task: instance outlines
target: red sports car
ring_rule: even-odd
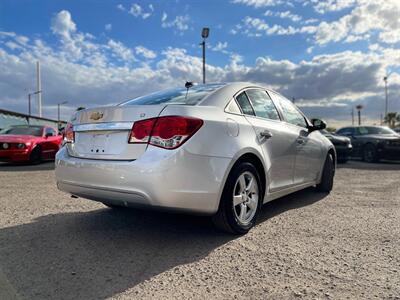
[[[55,158],[55,155],[59,149],[62,142],[63,138],[55,128],[48,126],[40,126],[20,125],[18,126],[13,126],[0,131],[0,161],[7,162],[26,162],[37,163],[43,160],[51,160]]]

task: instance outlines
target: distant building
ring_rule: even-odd
[[[50,119],[37,117],[35,116],[31,116],[24,114],[16,112],[0,109],[0,130],[7,127],[14,125],[28,125],[26,124],[35,125],[47,125],[52,126],[57,128],[58,124],[58,122],[59,121]],[[60,127],[64,127],[66,123],[65,121],[60,121]]]

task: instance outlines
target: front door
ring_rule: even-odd
[[[235,97],[245,113],[246,118],[253,127],[257,137],[257,142],[261,145],[267,169],[267,176],[269,183],[270,190],[267,192],[273,192],[289,186],[293,184],[293,171],[296,153],[296,135],[281,121],[280,116],[273,102],[267,93],[261,89],[249,89]]]

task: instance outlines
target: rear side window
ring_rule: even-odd
[[[121,105],[147,105],[170,104],[174,104],[195,105],[207,96],[217,89],[225,85],[226,84],[207,84],[205,85],[193,86],[189,89],[183,88],[179,88],[166,90],[154,93],[144,96],[136,98],[120,104]]]
[[[225,110],[227,112],[237,114],[241,114],[240,108],[239,107],[234,99],[232,99],[227,106]]]
[[[350,136],[354,134],[354,128],[353,128],[347,127],[349,128],[344,128],[340,129],[336,132],[337,134],[342,135]]]
[[[294,104],[287,99],[280,95],[275,93],[271,93],[271,96],[278,101],[282,111],[283,116],[287,122],[297,126],[307,128],[308,126],[306,121],[304,117],[297,108]]]
[[[245,92],[241,92],[236,98],[236,99],[244,114],[251,115],[255,115],[255,114],[247,96],[246,96]]]
[[[280,118],[277,110],[272,100],[266,92],[262,90],[258,89],[249,89],[251,90],[246,90],[246,93],[250,100],[254,110],[256,116],[268,119],[275,120],[280,120]]]

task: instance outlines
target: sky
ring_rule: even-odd
[[[388,75],[389,111],[400,111],[400,0],[225,0],[186,0],[135,1],[75,0],[1,0],[0,5],[0,108],[27,113],[27,94],[36,90],[35,68],[36,60],[41,62],[43,117],[57,118],[57,103],[68,101],[62,108],[62,118],[67,119],[78,106],[91,107],[115,104],[151,92],[166,88],[181,86],[187,81],[202,82],[201,29],[209,26],[210,34],[206,42],[207,82],[248,81],[265,85],[280,92],[289,99],[295,98],[295,103],[310,117],[322,117],[332,126],[340,126],[351,123],[351,111],[356,105],[363,104],[362,119],[365,124],[379,123],[385,108],[384,76]],[[37,103],[33,102],[33,113],[37,115]]]

